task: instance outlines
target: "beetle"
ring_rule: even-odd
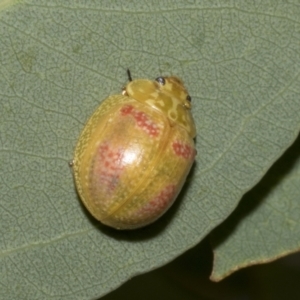
[[[195,124],[191,112],[191,99],[181,79],[175,76],[165,77],[159,77],[154,80],[144,79],[132,80],[129,69],[128,72],[129,81],[120,94],[110,96],[102,102],[86,123],[77,143],[72,164],[76,187],[79,195],[86,208],[95,218],[104,224],[117,229],[133,229],[142,227],[152,223],[165,213],[175,200],[183,185],[195,159],[196,153],[194,141],[196,134]]]

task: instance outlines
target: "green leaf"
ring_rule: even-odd
[[[212,2],[162,1],[53,1],[31,0],[20,2],[10,8],[7,1],[0,2],[0,176],[0,224],[0,299],[89,299],[104,295],[135,275],[146,272],[167,263],[200,241],[232,212],[245,192],[252,188],[295,139],[299,131],[300,103],[299,65],[300,7],[291,2],[233,1]],[[134,78],[154,78],[160,75],[177,75],[184,80],[193,99],[193,112],[197,125],[197,161],[185,187],[172,209],[156,223],[141,230],[120,232],[105,227],[93,220],[81,205],[75,190],[71,170],[68,166],[79,134],[91,113],[108,95],[118,93],[126,82],[126,68],[131,70]]]
[[[300,212],[300,205],[299,201],[300,189],[299,181],[300,177],[300,135],[294,144],[271,168],[257,186],[245,195],[240,204],[233,214],[212,233],[212,241],[215,259],[214,268],[211,279],[218,281],[240,268],[255,264],[263,263],[271,261],[286,255],[300,250],[300,224],[299,220]]]

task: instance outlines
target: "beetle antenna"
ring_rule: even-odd
[[[131,81],[132,81],[131,73],[129,69],[127,69],[128,80]]]

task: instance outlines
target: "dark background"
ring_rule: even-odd
[[[118,289],[100,299],[107,300],[128,300],[126,299],[135,300],[139,299],[146,300],[159,300],[163,299],[182,300],[204,300],[208,299],[237,300],[279,300],[283,299],[288,300],[300,300],[300,253],[293,254],[270,263],[253,266],[239,270],[223,280],[217,283],[210,281],[209,277],[211,272],[213,257],[210,244],[208,237],[197,246],[167,265],[146,274],[138,276],[127,282]]]

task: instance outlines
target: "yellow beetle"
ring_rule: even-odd
[[[81,134],[76,147],[73,162],[74,177],[77,189],[81,199],[88,210],[96,219],[109,226],[119,229],[133,229],[145,226],[155,221],[172,205],[183,185],[194,161],[196,153],[193,139],[196,134],[195,124],[190,111],[191,107],[191,99],[181,80],[176,77],[159,77],[155,80],[142,79],[132,80],[128,70],[129,82],[123,89],[122,94],[109,96],[97,109],[89,119]]]

